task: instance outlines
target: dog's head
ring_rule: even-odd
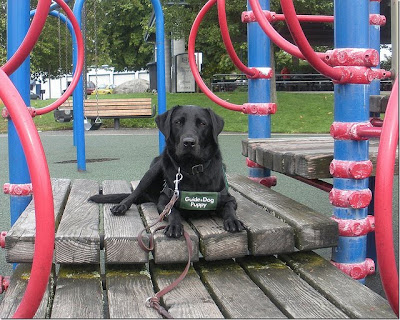
[[[170,110],[156,117],[155,121],[159,129],[165,136],[167,147],[176,156],[177,160],[191,159],[201,161],[206,161],[214,154],[218,147],[218,134],[222,131],[224,124],[224,120],[210,109],[192,105],[185,105],[183,106],[176,106]]]

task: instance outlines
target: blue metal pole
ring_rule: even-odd
[[[164,17],[161,4],[159,0],[151,0],[155,12],[156,18],[156,37],[157,59],[157,88],[158,110],[158,114],[166,113],[166,97],[165,74],[165,57],[164,34]],[[161,132],[159,132],[159,150],[160,154],[164,149],[165,145],[165,138]]]
[[[78,171],[86,171],[85,139],[84,126],[84,112],[83,103],[84,99],[83,90],[83,76],[81,75],[78,83],[73,93],[73,108],[74,130],[74,143],[77,149],[77,167]],[[81,14],[82,10],[85,0],[76,0],[73,10],[75,16],[80,26],[81,24]],[[77,38],[73,37],[73,69],[75,70],[76,65],[77,61],[77,44],[76,39]]]
[[[356,0],[352,1],[344,0],[335,0],[334,7],[335,23],[334,21],[335,48],[369,48],[369,0]],[[334,122],[365,122],[369,121],[369,85],[357,84],[344,84],[342,85],[335,85],[334,94],[335,94],[334,105]],[[363,263],[366,258],[366,236],[357,236],[351,237],[339,236],[338,246],[332,250],[332,260],[338,263]],[[334,159],[338,160],[353,161],[363,161],[369,159],[368,149],[369,145],[368,140],[354,141],[356,140],[334,140]],[[333,178],[333,188],[341,190],[360,190],[368,188],[368,178],[359,180],[339,178]],[[334,207],[333,213],[336,218],[343,219],[362,219],[367,218],[368,208],[355,209],[348,207]]]
[[[30,21],[29,17],[30,7],[30,0],[7,0],[7,58],[10,59],[22,42],[28,30]],[[11,184],[25,184],[31,182],[29,172],[26,161],[20,141],[14,125],[13,120],[8,120],[8,137],[9,159],[9,178]],[[26,104],[30,106],[30,61],[29,56],[23,63],[10,77],[12,81],[20,93]],[[11,224],[12,226],[24,210],[31,200],[32,196],[10,196],[10,204]]]
[[[54,17],[59,18],[62,23],[67,24],[67,27],[71,34],[71,36],[74,36],[73,26],[72,25],[70,21],[71,20],[68,20],[66,16],[61,13],[60,13],[57,11],[51,11],[50,10],[49,15]],[[31,18],[35,15],[36,11],[37,10],[31,10],[30,12],[30,16]]]
[[[270,67],[270,40],[259,26],[257,22],[248,23],[247,31],[248,45],[248,63],[249,67],[259,67],[261,68]],[[248,115],[248,138],[271,138],[271,115],[265,115],[261,116],[257,115]],[[270,91],[270,85],[271,81],[268,79],[248,79],[248,102],[263,103],[271,102]],[[270,170],[265,168],[249,168],[249,176],[259,178],[270,176]],[[263,10],[270,10],[270,5],[269,0],[260,0],[260,4]],[[250,5],[248,2],[248,10],[252,10]]]
[[[369,48],[374,49],[380,52],[380,25],[370,25],[370,43]],[[367,235],[367,257],[373,259],[376,263],[377,259],[376,255],[375,236],[375,232],[372,232]],[[372,81],[370,85],[370,95],[380,95],[380,80],[378,79]],[[370,14],[380,14],[380,1],[370,1],[369,7],[370,9]],[[369,182],[369,187],[374,193],[375,183],[375,176],[371,176]],[[369,214],[374,216],[374,196],[369,207]],[[370,117],[380,117],[380,113],[370,113]],[[379,64],[376,68],[380,68]]]

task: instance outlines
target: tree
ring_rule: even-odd
[[[98,18],[98,45],[101,51],[107,53],[109,64],[115,67],[116,70],[138,70],[146,67],[146,64],[153,60],[153,45],[144,41],[144,34],[151,11],[151,6],[148,0],[120,0],[118,1],[100,1],[101,7],[101,12]]]

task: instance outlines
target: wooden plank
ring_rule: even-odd
[[[6,239],[6,261],[9,263],[28,263],[32,262],[33,258],[35,239],[36,231],[34,199],[31,202],[20,216],[7,234]],[[52,185],[55,223],[57,228],[69,194],[71,181],[68,179],[52,179],[51,181]]]
[[[241,318],[245,319],[254,318],[286,318],[283,314],[271,301],[263,292],[246,274],[242,268],[231,260],[224,261],[201,263],[195,266],[199,272],[202,280],[206,285],[210,292],[214,300],[218,305],[225,318]]]
[[[142,116],[146,116],[151,114],[151,112],[144,111],[144,112],[132,110],[122,111],[106,110],[108,111],[99,111],[94,110],[86,112],[85,111],[85,115],[89,117],[97,116],[104,117],[129,117]]]
[[[264,209],[244,197],[239,193],[233,190],[230,190],[231,195],[235,197],[238,203],[237,216],[243,223],[248,233],[248,246],[249,250],[252,255],[268,255],[283,252],[294,252],[294,232],[292,227],[272,215],[266,213]],[[275,240],[279,238],[279,242]]]
[[[228,176],[228,180],[231,187],[258,205],[264,208],[271,214],[287,223],[294,229],[295,239],[295,246],[300,250],[309,250],[317,248],[336,246],[338,239],[338,227],[336,222],[325,216],[287,197],[261,185],[243,176],[234,174]]]
[[[98,266],[90,265],[80,266],[76,265],[64,266],[66,265],[60,267],[55,292],[52,310],[51,314],[51,318],[104,318],[103,291],[100,274]]]
[[[165,263],[185,263],[188,259],[188,251],[185,239],[182,236],[178,239],[168,237],[161,231],[159,231],[154,234],[154,245],[153,256],[156,264]],[[147,228],[159,219],[159,214],[154,203],[145,203],[140,206]],[[183,221],[183,226],[190,236],[192,243],[193,251],[191,261],[194,262],[199,260],[199,239],[197,235],[187,222]],[[157,227],[167,225],[167,222],[163,221],[150,229],[153,233]]]
[[[3,319],[8,318],[12,318],[19,305],[26,290],[27,285],[29,280],[31,268],[31,264],[18,264],[13,273],[11,277],[10,284],[6,292],[5,293],[0,305],[0,318]],[[51,275],[48,285],[34,318],[43,319],[48,317],[51,304],[50,298],[52,294],[53,288],[53,275]]]
[[[99,192],[99,186],[97,181],[85,180],[74,180],[67,204],[55,238],[55,259],[56,263],[68,263],[72,264],[89,263],[99,263],[100,249],[99,218],[99,206],[98,204],[87,201],[89,197]]]
[[[329,171],[329,165],[333,158],[333,153],[334,139],[331,137],[311,137],[309,138],[247,139],[242,141],[242,154],[251,160],[265,167],[284,174],[299,175],[309,179],[331,178],[332,177]],[[369,157],[375,169],[376,165],[376,160],[379,143],[379,139],[369,139]],[[395,163],[395,171],[398,175],[398,160]],[[398,150],[396,153],[396,159],[398,159]],[[375,175],[375,171],[371,174]]]
[[[183,281],[171,291],[162,297],[161,301],[163,305],[174,318],[223,318],[223,316],[219,309],[212,299],[206,288],[205,288],[192,266]],[[182,272],[184,268],[184,265],[174,265],[162,266],[150,264],[151,269],[150,269],[157,291],[161,290],[173,282]]]
[[[106,285],[110,318],[120,318],[124,319],[135,318],[139,319],[148,318],[162,318],[154,308],[148,308],[145,304],[146,299],[154,295],[153,286],[149,272],[142,266],[127,265],[119,266],[112,266],[106,265]]]
[[[106,263],[115,263],[119,264],[128,263],[144,263],[148,262],[148,253],[141,249],[138,243],[138,235],[140,231],[144,229],[144,226],[139,213],[138,209],[134,204],[123,216],[116,216],[111,213],[110,209],[114,204],[104,204],[103,208],[104,216],[104,237],[105,259]],[[132,191],[128,182],[120,180],[116,181],[111,180],[107,180],[102,183],[103,189],[103,194],[124,193],[129,193]]]
[[[232,233],[224,230],[222,217],[221,218],[215,214],[199,214],[199,217],[193,217],[189,219],[190,223],[196,229],[200,239],[200,250],[205,260],[211,261],[214,260],[221,260],[229,258],[235,258],[242,257],[248,254],[248,243],[247,232],[244,230],[240,232]]]
[[[328,261],[313,252],[304,252],[287,255],[282,255],[282,259],[303,278],[334,304],[352,318],[394,318],[396,317],[386,300],[382,297],[357,281],[345,274],[335,267]]]
[[[347,318],[346,314],[333,305],[306,282],[299,277],[281,261],[273,256],[269,256],[271,257],[244,259],[239,262],[245,269],[252,279],[279,308],[288,318],[306,318],[310,319],[319,318]]]

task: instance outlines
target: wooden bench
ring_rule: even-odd
[[[114,119],[114,129],[120,129],[120,119],[127,118],[145,118],[154,117],[155,113],[155,106],[152,107],[151,98],[132,98],[130,99],[90,99],[84,100],[84,113],[85,117],[92,120],[92,124],[97,118],[106,119],[110,118]],[[55,120],[59,122],[66,122],[72,120],[72,107],[73,105],[72,100],[66,100],[54,113]]]
[[[238,175],[230,175],[228,179],[233,193],[238,202],[238,215],[246,227],[245,231],[234,234],[224,231],[221,218],[202,216],[185,221],[185,228],[189,233],[194,247],[193,264],[187,276],[177,288],[163,297],[161,303],[174,317],[181,318],[284,318],[289,317],[300,318],[391,318],[395,317],[385,299],[341,272],[327,261],[309,250],[322,247],[335,246],[337,242],[337,223],[280,194]],[[160,317],[154,310],[145,307],[144,301],[157,290],[172,282],[181,272],[187,259],[187,251],[184,239],[169,239],[161,232],[156,233],[153,251],[149,254],[141,250],[136,242],[139,230],[150,225],[158,216],[155,206],[150,203],[134,206],[123,216],[114,216],[109,212],[110,205],[98,205],[87,201],[88,197],[102,189],[103,193],[130,192],[137,184],[124,181],[107,180],[101,184],[91,180],[81,180],[53,179],[53,185],[56,223],[55,266],[48,289],[36,316],[42,318],[149,318]],[[33,254],[35,228],[32,202],[6,235],[6,258],[8,262],[20,262],[11,279],[10,285],[0,305],[0,318],[7,318],[13,315],[26,287]]]

